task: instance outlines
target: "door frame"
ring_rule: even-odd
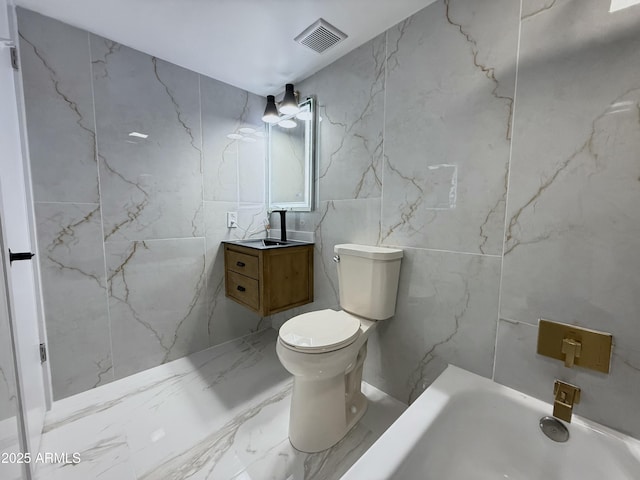
[[[22,452],[29,452],[29,443],[27,437],[26,415],[23,406],[23,398],[22,381],[21,377],[18,373],[19,369],[18,356],[16,350],[16,338],[14,330],[14,322],[15,314],[13,310],[13,299],[10,275],[10,270],[6,267],[7,263],[7,257],[6,238],[4,226],[2,195],[2,187],[0,183],[0,286],[2,286],[0,293],[5,299],[9,328],[11,348],[13,363],[16,398],[16,404],[19,447]],[[25,479],[31,479],[31,472],[25,463],[22,466],[23,475]]]
[[[15,100],[17,109],[17,115],[22,168],[21,170],[25,196],[24,205],[27,217],[29,241],[32,250],[36,255],[32,263],[37,313],[37,325],[40,342],[44,343],[46,351],[49,352],[44,307],[38,245],[33,192],[27,127],[26,120],[22,71],[20,67],[14,73]],[[44,385],[45,407],[47,411],[51,409],[53,402],[52,382],[49,359],[42,364],[42,373]],[[16,8],[14,0],[7,0],[9,27],[13,45],[19,50]]]

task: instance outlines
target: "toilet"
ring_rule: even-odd
[[[290,415],[289,436],[292,446],[301,451],[311,453],[326,450],[341,440],[366,412],[367,401],[361,390],[362,371],[366,353],[367,339],[378,321],[394,316],[400,268],[403,251],[399,249],[351,244],[341,244],[334,247],[334,260],[337,264],[341,310],[326,309],[298,315],[284,323],[280,329],[276,349],[277,354],[282,364],[294,377]]]

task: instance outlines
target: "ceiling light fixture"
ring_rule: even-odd
[[[264,114],[262,118],[264,122],[272,124],[280,121],[278,110],[275,103],[275,96],[271,95],[267,95],[267,103]]]
[[[293,115],[299,112],[299,108],[295,93],[293,84],[285,84],[285,94],[282,102],[280,105],[280,112],[286,115]]]

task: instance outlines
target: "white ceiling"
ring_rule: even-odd
[[[18,5],[105,37],[157,57],[260,95],[276,94],[284,90],[284,83],[294,83],[307,77],[434,1],[430,0],[15,0]],[[292,40],[308,26],[321,17],[348,35],[347,39],[321,54],[315,52]]]

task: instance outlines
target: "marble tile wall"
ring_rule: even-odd
[[[506,227],[498,346],[495,379],[514,386],[539,397],[550,398],[553,377],[577,384],[584,390],[577,412],[635,436],[640,436],[640,417],[636,414],[640,398],[640,255],[640,161],[640,83],[635,66],[640,62],[640,6],[609,14],[607,3],[595,0],[551,2],[527,0],[523,2],[517,98]],[[539,316],[613,333],[614,348],[610,375],[604,375],[581,369],[570,370],[535,354],[536,322]]]
[[[19,17],[21,63],[23,72],[41,268],[54,397],[59,399],[246,334],[263,324],[264,320],[229,302],[224,298],[221,241],[264,232],[264,157],[261,137],[250,143],[226,138],[241,127],[264,128],[259,118],[264,99],[108,40],[20,8]],[[241,229],[226,229],[225,211],[238,211]],[[131,131],[149,135],[146,139],[130,136]]]
[[[319,210],[311,214],[295,215],[295,229],[316,229],[315,303],[273,318],[276,327],[292,314],[313,309],[339,306],[338,285],[332,254],[336,243],[361,243],[403,247],[405,251],[401,273],[397,314],[391,321],[380,323],[370,342],[364,377],[371,383],[401,400],[410,402],[451,362],[488,377],[492,375],[498,312],[502,241],[514,95],[519,6],[507,0],[498,2],[436,2],[298,85],[301,91],[316,94],[320,105]]]
[[[385,243],[470,253],[497,255],[501,254],[514,91],[519,5],[511,0],[468,2],[452,1],[434,3],[388,32],[384,189],[381,241]]]
[[[313,94],[318,98],[319,125],[317,179],[317,209],[311,213],[294,213],[288,217],[289,229],[315,232],[314,303],[272,316],[272,325],[277,328],[287,319],[296,314],[318,309],[337,307],[339,302],[337,276],[333,256],[333,245],[341,243],[377,244],[380,233],[380,217],[382,186],[382,143],[384,123],[384,97],[386,34],[375,38],[296,86],[302,95]]]
[[[298,85],[303,94],[316,94],[320,105],[319,209],[311,214],[296,214],[292,221],[297,230],[316,230],[316,302],[273,319],[274,327],[301,311],[338,306],[337,281],[331,252],[336,243],[346,242],[401,246],[404,252],[396,317],[380,324],[370,342],[364,379],[388,393],[410,403],[450,362],[548,401],[552,399],[554,377],[581,385],[584,397],[576,412],[635,436],[640,436],[640,419],[632,415],[640,399],[640,338],[639,319],[640,179],[637,156],[640,146],[640,84],[634,68],[640,60],[640,6],[609,14],[607,2],[568,0],[439,0]],[[613,332],[615,345],[610,376],[581,369],[570,370],[534,353],[539,317]]]

